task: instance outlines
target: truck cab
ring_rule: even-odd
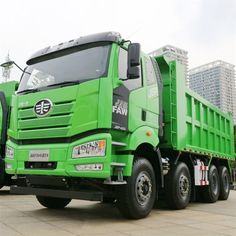
[[[95,192],[102,189],[105,197],[113,195],[111,190],[116,186],[127,185],[126,177],[131,176],[134,157],[142,149],[151,150],[154,156],[159,141],[161,112],[159,104],[159,96],[161,85],[160,73],[157,63],[143,52],[140,57],[140,44],[127,44],[117,33],[109,32],[84,37],[51,47],[46,48],[35,53],[27,62],[27,67],[21,79],[17,93],[13,97],[7,148],[11,151],[7,158],[7,172],[14,175],[31,190],[43,191],[35,195],[46,196],[50,189],[58,185],[62,196],[72,198],[70,194],[78,193],[76,198],[81,198],[80,192],[89,189],[90,193],[85,193],[83,198],[93,200],[102,200],[102,196],[91,193],[91,186],[95,186]],[[146,188],[151,188],[151,184],[139,176]]]

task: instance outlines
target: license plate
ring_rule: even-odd
[[[45,162],[49,161],[49,150],[33,150],[29,152],[29,161],[36,162]]]

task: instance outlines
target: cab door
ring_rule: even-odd
[[[155,61],[151,61],[153,60],[148,56],[145,56],[143,60],[144,64],[145,81],[146,85],[147,95],[147,103],[146,118],[147,124],[155,129],[159,129],[160,127],[161,106],[160,101],[161,101],[160,90],[161,88],[158,83],[158,77],[157,79],[158,74],[155,67]]]

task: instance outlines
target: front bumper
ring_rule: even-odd
[[[111,134],[107,133],[100,133],[94,135],[88,136],[75,141],[71,143],[44,144],[30,145],[18,145],[9,140],[8,139],[7,145],[14,149],[14,155],[13,159],[6,157],[5,159],[6,167],[6,171],[8,174],[25,175],[50,175],[61,176],[80,177],[103,178],[105,179],[111,176],[111,169],[110,165],[111,161],[111,155],[112,141]],[[102,139],[106,140],[106,155],[99,157],[87,157],[72,159],[72,151],[74,147],[78,145],[96,140],[100,140]],[[33,168],[26,167],[26,163],[29,162],[29,158],[30,152],[37,150],[47,150],[49,154],[48,162],[52,163],[56,163],[56,167],[52,169],[46,168],[40,168],[37,166]],[[82,170],[78,171],[76,168],[76,165],[86,165],[89,164],[102,164],[103,166],[102,170]]]
[[[15,186],[11,186],[10,192],[14,194],[43,196],[50,197],[67,198],[72,199],[76,199],[94,201],[102,201],[103,199],[103,193],[98,191],[79,191],[65,190],[42,188],[22,187]]]

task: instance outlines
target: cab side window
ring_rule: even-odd
[[[122,79],[125,87],[126,87],[130,90],[134,90],[139,88],[142,87],[141,74],[140,72],[140,78],[134,79],[127,79],[127,67],[128,54],[126,49],[120,48],[119,55],[118,67],[119,75],[119,79]]]
[[[156,73],[153,67],[153,64],[150,58],[145,58],[144,62],[145,61],[146,72],[147,78],[147,85],[151,85],[157,83]]]

